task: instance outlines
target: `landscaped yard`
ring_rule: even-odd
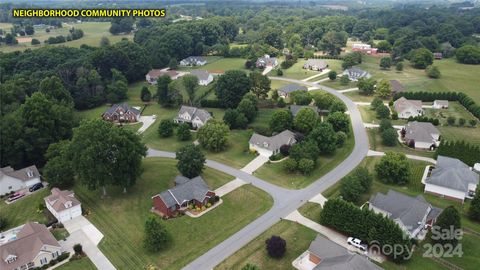
[[[355,82],[350,81],[348,84],[344,85],[340,83],[340,79],[341,73],[337,78],[335,81],[327,80],[319,83],[322,85],[333,88],[339,90],[343,90],[353,88],[357,86],[357,83]]]
[[[82,259],[78,260],[70,261],[67,263],[55,269],[59,270],[95,270],[97,269],[95,266],[88,257],[83,257]]]
[[[305,79],[312,76],[320,73],[321,72],[304,69],[303,68],[304,63],[305,64],[306,60],[302,58],[299,58],[297,62],[289,68],[287,69],[282,69],[283,73],[283,77],[285,77],[295,79]],[[271,73],[270,75],[275,75],[276,77],[276,73],[272,72]],[[284,60],[279,60],[279,65],[282,61]]]
[[[245,68],[246,59],[240,58],[226,58],[215,56],[208,56],[207,59],[207,64],[202,66],[190,67],[179,67],[179,70],[184,70],[186,71],[194,69],[199,69],[206,70],[212,73],[223,73],[229,70],[243,70],[248,73],[250,71]]]
[[[473,115],[464,108],[460,103],[456,102],[449,102],[449,107],[446,109],[442,109],[424,108],[425,116],[439,119],[442,125],[446,125],[447,123],[447,118],[451,116],[456,118],[458,124],[458,119],[462,118],[466,120],[466,125],[468,125],[468,121],[471,119],[476,119]]]
[[[127,194],[123,194],[120,187],[108,187],[108,198],[101,199],[100,191],[90,191],[82,186],[76,186],[75,191],[83,206],[92,213],[86,217],[106,236],[100,244],[100,248],[111,261],[117,269],[142,269],[151,262],[161,269],[179,269],[197,257],[216,245],[265,212],[272,206],[272,200],[267,194],[250,185],[244,186],[223,197],[223,204],[212,211],[199,218],[192,218],[185,216],[168,220],[162,222],[166,227],[171,237],[171,242],[164,250],[157,253],[148,253],[142,248],[143,230],[145,219],[152,215],[149,211],[152,205],[151,196],[173,186],[173,179],[178,173],[176,169],[174,160],[158,158],[146,158],[143,167],[144,171],[134,187],[128,189]],[[206,169],[203,175],[208,184],[216,188],[234,178],[210,169]]]
[[[400,152],[405,154],[421,156],[430,157],[434,157],[434,152],[426,150],[413,149],[402,143],[398,142],[396,146],[392,147],[384,145],[378,128],[368,128],[367,132],[369,136],[370,149],[376,151],[385,152],[389,151]]]
[[[41,211],[37,213],[37,209],[40,204],[44,204],[44,197],[50,195],[50,192],[48,188],[45,188],[40,190],[29,196],[23,198],[13,203],[8,205],[2,200],[0,202],[0,216],[7,218],[7,226],[5,229],[13,228],[20,225],[24,224],[28,221],[36,221],[41,223],[45,223],[47,221],[45,215]]]
[[[466,142],[473,143],[479,145],[480,145],[480,127],[477,123],[477,127],[474,128],[468,127],[442,126],[439,126],[438,128],[440,132],[443,139],[452,141],[455,140],[465,140]]]
[[[228,145],[226,150],[216,153],[208,151],[205,152],[207,158],[226,164],[239,169],[242,168],[255,158],[254,154],[250,153],[249,148],[248,142],[252,133],[248,130],[231,130],[228,139]]]
[[[306,250],[307,250],[310,244],[315,238],[317,234],[316,232],[300,224],[289,221],[283,220],[273,226],[224,261],[215,268],[217,270],[239,270],[248,263],[256,265],[262,270],[273,269],[278,270],[289,269],[293,269],[291,263]],[[281,237],[286,240],[286,252],[284,257],[280,259],[274,259],[269,257],[265,247],[265,240],[273,235],[276,235]]]
[[[320,218],[320,214],[322,210],[322,209],[321,205],[316,203],[311,202],[307,202],[299,208],[298,209],[299,213],[307,218],[308,218],[318,223]]]

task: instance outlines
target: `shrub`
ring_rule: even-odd
[[[403,71],[404,66],[402,62],[397,62],[399,63],[396,63],[395,67],[397,71]]]
[[[428,77],[433,78],[435,79],[440,78],[441,74],[437,66],[433,66],[431,65],[426,68],[426,72],[428,76]]]
[[[333,81],[334,80],[337,78],[337,72],[333,70],[328,73],[328,78]]]
[[[42,43],[37,39],[32,39],[31,41],[31,45],[37,45]]]
[[[288,156],[289,154],[291,145],[285,144],[281,146],[280,149],[280,153],[284,156]]]
[[[186,141],[191,139],[190,126],[188,123],[183,123],[179,125],[177,129],[177,136],[178,140],[182,141]]]
[[[277,69],[277,73],[276,71],[277,76],[283,76],[283,72],[282,69]]]
[[[477,124],[477,120],[473,119],[469,120],[469,123],[471,127],[475,127]]]
[[[283,162],[283,166],[286,171],[290,173],[292,173],[296,171],[298,165],[296,160],[291,158],[289,158]]]
[[[168,137],[172,136],[173,132],[173,128],[174,124],[173,121],[166,119],[162,120],[161,121],[158,128],[158,132],[160,136],[165,138]]]
[[[50,266],[53,266],[59,262],[55,259],[52,259],[49,263]]]
[[[283,98],[279,98],[278,103],[277,101],[277,105],[279,108],[283,108],[287,105],[286,104]]]
[[[340,77],[340,81],[341,85],[348,85],[348,84],[350,81],[349,77],[346,75],[344,75]]]
[[[266,240],[266,248],[268,253],[270,257],[275,258],[282,258],[284,255],[286,251],[286,241],[279,236],[273,236]]]
[[[448,126],[449,125],[451,126],[455,124],[456,120],[456,118],[452,116],[449,116],[447,119]]]
[[[70,255],[70,253],[69,252],[65,252],[63,253],[57,257],[57,261],[59,262],[63,261],[69,257]]]
[[[466,119],[462,118],[459,118],[458,121],[459,126],[464,126],[466,122]]]
[[[81,244],[78,243],[73,246],[73,251],[74,249],[75,254],[79,255],[83,254],[83,248]]]
[[[337,145],[340,147],[342,147],[345,143],[347,139],[347,135],[346,133],[342,131],[339,131],[335,134],[337,134]]]
[[[0,231],[2,231],[7,228],[8,224],[8,221],[6,217],[4,216],[0,216]]]

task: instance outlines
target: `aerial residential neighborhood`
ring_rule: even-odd
[[[291,270],[349,269],[478,270],[480,263],[480,7],[479,1],[433,0],[352,0],[272,1],[262,0],[82,1],[60,0],[32,1],[17,0],[0,2],[0,270],[52,269],[65,270],[161,270]]]

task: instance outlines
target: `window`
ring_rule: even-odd
[[[11,190],[12,188],[12,186],[9,186],[8,189]]]
[[[27,172],[27,176],[30,178],[34,177],[33,176],[33,171],[28,170]]]
[[[47,258],[42,258],[41,257],[40,262],[42,265],[47,263]]]

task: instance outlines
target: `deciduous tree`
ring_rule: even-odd
[[[198,131],[197,137],[201,145],[209,151],[218,152],[222,151],[227,146],[229,129],[227,125],[221,122],[218,122],[214,120],[209,120],[205,125],[201,127]]]
[[[204,168],[205,160],[205,156],[201,151],[199,147],[192,144],[189,144],[179,149],[176,153],[176,158],[178,161],[177,168],[184,177],[193,178],[200,175]]]
[[[401,184],[405,184],[408,182],[411,175],[411,170],[410,165],[404,153],[390,152],[386,152],[385,156],[383,156],[378,164],[376,164],[375,169],[378,176],[381,181],[388,184],[391,183]]]

